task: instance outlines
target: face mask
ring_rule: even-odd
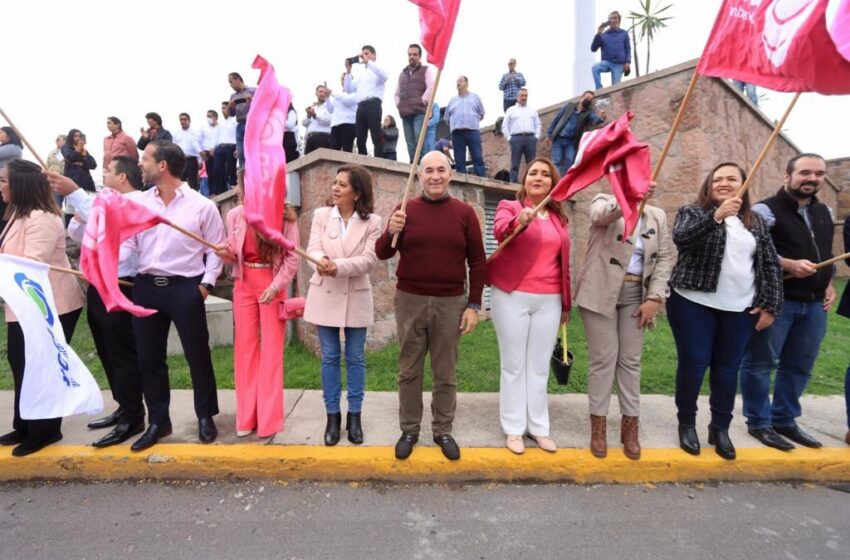
[[[214,124],[214,120],[211,118],[207,118],[207,122],[211,127]]]
[[[592,101],[588,99],[584,99],[586,100],[582,100],[581,104],[584,109],[586,109],[590,107]]]

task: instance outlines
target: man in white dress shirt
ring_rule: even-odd
[[[329,89],[324,85],[317,85],[315,92],[318,101],[305,109],[307,115],[303,121],[306,131],[304,154],[308,154],[318,148],[331,148],[331,142],[330,138],[332,114],[334,107],[333,103],[329,98]]]
[[[199,133],[195,129],[191,128],[191,118],[186,112],[179,115],[180,128],[172,134],[174,143],[180,146],[186,158],[186,163],[184,172],[182,179],[187,182],[193,190],[199,190],[199,159],[201,150],[200,137]]]
[[[517,98],[517,104],[508,108],[502,123],[502,131],[511,148],[511,160],[510,181],[516,183],[518,178],[520,162],[523,155],[527,166],[536,156],[536,147],[541,131],[541,123],[538,113],[527,106],[528,92],[525,88],[520,88]]]
[[[211,195],[221,194],[236,184],[237,152],[236,134],[237,122],[236,117],[228,116],[228,101],[221,102],[222,110],[222,117],[219,121],[218,128],[217,143],[214,154],[213,173],[210,177],[210,187]]]
[[[358,103],[355,123],[357,148],[359,154],[367,155],[366,139],[368,133],[372,136],[373,156],[381,157],[383,153],[383,144],[381,128],[382,118],[382,102],[387,75],[376,63],[376,51],[372,45],[364,45],[361,50],[360,61],[366,68],[355,80],[351,76],[351,63],[347,58],[345,62],[346,72],[344,80],[344,89],[348,92],[354,92]]]
[[[204,162],[206,169],[207,178],[210,185],[210,192],[205,194],[211,194],[211,187],[215,173],[214,166],[214,154],[215,148],[218,143],[218,137],[220,129],[218,122],[218,112],[210,108],[206,114],[206,123],[200,128],[199,135],[199,141],[201,149],[200,155]]]
[[[343,73],[340,80],[343,87],[342,91],[337,90],[329,93],[330,97],[334,104],[334,109],[331,117],[331,149],[347,152],[352,152],[356,134],[356,126],[355,128],[357,104],[355,93],[349,93],[344,91],[345,73]]]

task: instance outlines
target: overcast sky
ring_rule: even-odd
[[[390,73],[383,110],[397,116],[392,97],[398,72],[406,65],[406,46],[419,40],[417,8],[406,0],[326,0],[322,2],[242,0],[238,2],[175,0],[80,2],[33,0],[3,4],[3,54],[0,58],[0,105],[45,158],[56,135],[78,127],[88,136],[90,150],[100,163],[106,116],[114,115],[123,120],[125,130],[136,138],[147,111],[160,112],[168,129],[178,129],[178,113],[186,111],[194,118],[193,125],[202,125],[206,109],[215,108],[232,93],[227,83],[227,72],[239,71],[250,85],[255,83],[259,73],[249,67],[258,52],[275,65],[279,79],[292,90],[300,119],[311,102],[315,85],[325,81],[333,88],[343,71],[343,59],[356,54],[365,42],[376,46],[379,63]],[[501,93],[496,86],[511,56],[528,80],[531,107],[544,107],[576,95],[572,82],[574,0],[463,0],[436,101],[444,105],[455,92],[455,78],[462,73],[470,78],[470,90],[480,94],[486,109],[485,126],[501,115]],[[828,158],[850,156],[850,99],[806,93],[801,98],[785,126],[792,140],[803,150],[820,152]],[[674,17],[652,46],[652,69],[664,68],[700,56],[721,0],[679,1],[667,12]],[[625,14],[638,8],[638,0],[600,0],[595,3],[594,27],[614,8]],[[769,91],[762,108],[770,118],[778,119],[791,96]],[[399,158],[407,158],[402,139],[399,144]],[[639,47],[643,65],[645,46]]]

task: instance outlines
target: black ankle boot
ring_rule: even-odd
[[[695,426],[689,426],[679,425],[678,428],[680,446],[683,450],[692,455],[700,455],[700,445]]]
[[[327,423],[324,438],[325,446],[334,446],[339,442],[340,438],[341,417],[341,413],[338,412],[333,414],[327,414]]]
[[[709,424],[708,431],[708,443],[715,446],[716,453],[723,458],[728,460],[732,460],[736,459],[736,451],[729,437],[728,430],[724,430]]]
[[[361,420],[361,412],[356,413],[348,412],[346,422],[346,429],[348,433],[348,440],[354,444],[363,444],[363,436]]]

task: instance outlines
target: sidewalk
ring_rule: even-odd
[[[197,423],[192,407],[192,391],[172,391],[171,410],[174,433],[152,449],[136,454],[130,452],[128,444],[98,451],[90,443],[108,432],[87,430],[87,417],[75,416],[63,421],[63,441],[27,458],[12,458],[10,448],[0,448],[0,480],[57,479],[221,478],[236,477],[258,477],[285,480],[364,480],[441,482],[479,480],[503,481],[648,482],[735,480],[777,480],[850,481],[850,446],[845,445],[846,423],[844,397],[804,397],[802,427],[824,443],[822,450],[799,449],[786,453],[766,448],[747,434],[738,403],[730,435],[739,452],[737,461],[723,461],[707,443],[708,397],[701,398],[698,427],[704,450],[698,458],[679,450],[673,397],[654,395],[642,396],[641,441],[644,450],[641,461],[629,461],[619,447],[619,410],[614,396],[609,417],[609,457],[601,460],[593,457],[586,448],[589,437],[586,396],[582,394],[550,395],[551,435],[561,449],[555,454],[548,454],[530,446],[522,457],[506,451],[498,420],[498,393],[460,393],[453,434],[462,448],[462,460],[447,462],[430,438],[430,394],[425,394],[425,414],[420,441],[409,461],[396,461],[392,449],[399,435],[396,393],[367,392],[363,414],[365,445],[353,446],[344,437],[336,448],[323,446],[325,415],[320,391],[288,390],[285,394],[286,421],[283,432],[270,439],[236,438],[234,425],[235,401],[234,391],[219,391],[220,414],[215,418],[221,434],[214,445],[202,445],[197,442]],[[12,392],[0,392],[0,423],[9,424],[12,414]],[[108,391],[104,392],[105,412],[111,412],[115,406]]]

